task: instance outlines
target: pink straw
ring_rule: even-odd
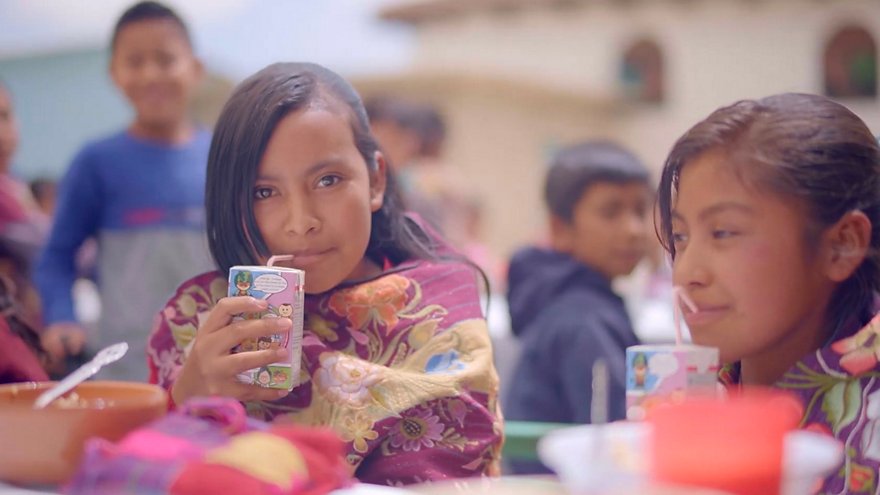
[[[681,305],[683,304],[687,306],[692,312],[696,313],[698,309],[694,302],[690,299],[685,290],[682,286],[674,286],[673,290],[674,306],[673,310],[676,344],[678,346],[682,345],[683,341],[682,328],[682,321],[683,317]]]
[[[274,266],[275,262],[280,261],[285,261],[294,259],[294,255],[274,255],[269,258],[267,262],[267,266],[270,267]]]

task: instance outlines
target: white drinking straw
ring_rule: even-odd
[[[270,267],[274,266],[275,262],[280,261],[286,261],[294,259],[294,255],[274,255],[269,258],[267,262],[267,266]]]
[[[683,339],[681,326],[683,317],[681,305],[683,304],[687,306],[692,312],[696,313],[698,309],[694,302],[690,299],[685,290],[682,286],[674,286],[673,290],[674,306],[673,311],[676,345],[682,345]]]

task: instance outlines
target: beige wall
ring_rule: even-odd
[[[656,171],[676,138],[713,109],[736,100],[786,91],[822,92],[821,63],[824,44],[835,28],[854,21],[871,31],[880,43],[880,0],[661,0],[614,2],[597,0],[563,8],[529,7],[502,13],[476,12],[418,25],[419,46],[412,71],[491,76],[545,86],[549,92],[581,93],[583,101],[599,104],[572,105],[565,102],[492,91],[439,88],[424,92],[443,107],[450,122],[449,159],[475,182],[488,207],[487,239],[499,254],[505,255],[540,231],[543,220],[540,191],[546,146],[589,137],[612,137],[629,146]],[[647,107],[625,104],[619,99],[617,81],[619,57],[625,46],[642,36],[650,36],[661,45],[666,61],[666,100],[661,106]],[[844,101],[880,135],[880,100],[868,101]]]

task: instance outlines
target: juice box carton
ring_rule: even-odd
[[[717,348],[693,345],[637,345],[626,348],[626,395],[627,419],[640,420],[644,418],[645,411],[656,403],[679,401],[690,395],[709,395],[716,394],[718,389],[717,380],[719,353]]]
[[[292,327],[287,331],[257,339],[249,339],[240,343],[231,352],[243,352],[281,348],[289,350],[287,358],[263,367],[248,370],[238,375],[239,381],[264,387],[291,390],[299,383],[303,330],[304,272],[300,270],[276,266],[235,266],[230,269],[228,296],[247,296],[267,300],[269,304],[268,308],[262,312],[237,315],[234,320],[273,318],[283,317],[292,319]]]

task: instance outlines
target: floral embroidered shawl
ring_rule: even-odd
[[[844,460],[841,466],[827,477],[818,493],[823,494],[879,494],[878,475],[880,468],[880,365],[877,360],[880,355],[880,314],[863,328],[803,358],[774,385],[791,392],[800,398],[805,410],[800,427],[826,433],[840,440],[845,450]],[[726,386],[735,386],[739,381],[739,370],[737,365],[723,367],[718,377]]]
[[[246,403],[249,414],[260,419],[332,427],[347,444],[346,459],[358,479],[369,483],[399,485],[455,477],[498,474],[503,428],[497,401],[498,378],[493,365],[490,340],[480,306],[476,279],[471,268],[462,263],[420,261],[404,264],[372,280],[342,286],[321,295],[306,295],[301,384],[279,401]],[[226,275],[214,271],[194,278],[182,285],[160,313],[149,341],[148,352],[152,382],[170,389],[199,326],[215,303],[227,293]]]

